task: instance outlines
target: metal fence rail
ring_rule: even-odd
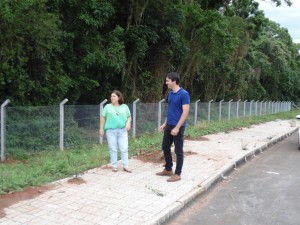
[[[99,136],[99,123],[101,112],[107,101],[106,99],[98,105],[68,105],[66,98],[59,105],[51,106],[33,106],[27,107],[23,106],[13,107],[9,106],[10,101],[6,100],[1,106],[1,161],[5,161],[5,151],[40,151],[54,149],[60,149],[76,147],[82,145],[102,144],[104,139]],[[231,100],[227,102],[223,100],[216,102],[212,100],[208,102],[202,102],[199,100],[191,103],[190,108],[189,116],[187,120],[188,125],[197,125],[197,123],[207,121],[217,121],[228,120],[246,117],[272,114],[291,110],[292,106],[292,102],[276,101],[246,101],[239,100],[235,102]],[[153,133],[158,131],[160,125],[165,119],[168,106],[164,99],[156,103],[143,103],[138,99],[132,103],[128,103],[133,118],[131,136],[134,137],[149,133]]]

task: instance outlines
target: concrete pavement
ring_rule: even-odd
[[[163,169],[161,164],[146,163],[134,158],[130,159],[129,163],[132,173],[127,173],[120,170],[115,174],[105,167],[96,168],[85,172],[81,177],[85,182],[79,185],[68,182],[69,178],[55,182],[54,188],[32,199],[21,201],[5,209],[5,217],[0,218],[0,225],[36,225],[60,224],[85,225],[111,225],[118,224],[123,225],[160,224],[177,212],[195,197],[205,191],[214,183],[221,179],[230,171],[244,162],[267,149],[271,145],[285,138],[298,130],[298,121],[296,126],[289,121],[278,120],[226,133],[221,133],[205,136],[206,141],[194,141],[186,140],[184,150],[194,153],[185,157],[182,175],[182,180],[172,183],[166,181],[168,177],[162,177],[154,175]]]

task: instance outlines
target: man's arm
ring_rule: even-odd
[[[181,116],[177,124],[173,130],[171,131],[171,135],[176,136],[178,133],[180,128],[183,124],[186,119],[187,119],[189,112],[190,105],[188,104],[184,104],[186,105],[182,105],[182,107],[183,111]]]
[[[160,131],[164,131],[165,128],[167,123],[167,119],[166,118],[164,122],[160,127]]]

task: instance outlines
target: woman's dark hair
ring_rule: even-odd
[[[124,103],[124,99],[122,93],[121,92],[117,90],[114,90],[110,93],[113,94],[113,93],[116,94],[119,98],[119,100],[118,101],[120,105]]]
[[[176,84],[179,84],[180,81],[180,77],[178,73],[176,72],[171,72],[167,74],[167,78],[173,81],[176,81]]]

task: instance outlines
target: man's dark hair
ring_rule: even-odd
[[[176,72],[171,72],[167,74],[167,78],[173,81],[176,81],[176,85],[177,83],[179,86],[180,78],[180,77],[178,73]]]

